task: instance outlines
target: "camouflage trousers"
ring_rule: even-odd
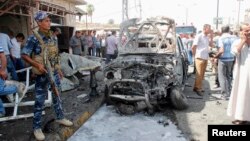
[[[44,108],[44,105],[45,99],[48,93],[49,83],[49,81],[46,75],[38,75],[36,79],[35,90],[35,99],[34,112],[33,125],[33,129],[36,129],[41,128],[41,124],[42,112]],[[63,119],[64,117],[62,106],[60,99],[56,95],[52,93],[52,98],[54,110],[56,115],[56,119]],[[54,74],[55,82],[59,90],[60,90],[60,80],[59,75],[56,71]]]

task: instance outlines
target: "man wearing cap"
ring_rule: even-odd
[[[37,75],[36,79],[35,88],[35,98],[34,113],[33,126],[35,138],[38,140],[44,140],[45,137],[41,129],[41,123],[42,111],[44,107],[45,98],[48,92],[48,87],[49,81],[47,73],[52,73],[54,76],[54,81],[58,89],[60,90],[60,80],[63,76],[60,67],[60,60],[59,62],[60,57],[58,52],[58,48],[56,46],[56,42],[53,38],[52,33],[50,30],[51,21],[46,12],[40,11],[36,13],[34,18],[37,23],[39,28],[37,32],[34,31],[35,34],[30,36],[22,50],[22,58],[32,66],[34,70],[33,72]],[[68,126],[72,126],[73,124],[72,122],[64,118],[60,97],[60,91],[58,95],[52,94],[53,102],[54,109],[56,114],[56,122],[63,125]],[[50,70],[46,70],[44,63],[42,55],[45,48],[48,50],[48,59],[51,65],[53,72],[47,72]],[[43,39],[40,41],[37,39]]]

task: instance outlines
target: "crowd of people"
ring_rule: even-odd
[[[202,83],[206,70],[209,59],[214,66],[217,78],[215,84],[221,87],[221,99],[225,100],[229,100],[228,110],[228,115],[234,118],[233,124],[243,124],[247,121],[250,121],[249,103],[250,97],[250,72],[250,25],[243,24],[239,33],[240,37],[231,33],[229,26],[223,26],[220,32],[213,32],[210,24],[205,24],[202,31],[196,35],[192,34],[183,38],[183,42],[188,53],[188,60],[190,65],[194,64],[195,76],[195,80],[193,90],[197,95],[201,96],[205,95]],[[60,92],[60,79],[64,78],[60,66],[58,42],[57,36],[62,33],[60,28],[55,28],[52,33],[50,29],[51,22],[46,12],[40,11],[35,14],[35,20],[38,26],[38,32],[28,37],[26,43],[24,43],[25,35],[19,32],[17,35],[0,33],[0,59],[1,63],[0,74],[0,96],[5,95],[12,94],[17,92],[17,87],[10,85],[4,85],[7,78],[7,71],[10,75],[10,79],[18,81],[24,80],[23,75],[17,75],[16,70],[23,69],[29,65],[36,69],[35,92],[34,118],[33,123],[34,134],[37,140],[44,140],[45,137],[41,129],[41,122],[42,112],[48,88],[49,80],[46,74],[51,73],[54,75],[56,86]],[[83,56],[94,56],[106,58],[105,63],[108,64],[111,60],[116,58],[118,50],[117,48],[118,44],[115,30],[108,34],[96,34],[96,31],[85,31],[87,32],[76,31],[74,36],[70,39],[69,44],[73,54]],[[71,127],[73,123],[64,117],[60,96],[53,95],[53,102],[56,115],[56,122]],[[45,47],[49,47],[49,60],[54,72],[49,72],[41,57]],[[5,116],[5,110],[0,97],[0,117]],[[217,50],[215,53],[211,50]]]
[[[94,56],[104,58],[106,58],[106,64],[110,62],[111,59],[115,59],[117,54],[118,49],[117,48],[117,42],[116,31],[113,31],[109,33],[105,34],[96,34],[96,31],[94,30],[88,30],[90,31],[86,31],[80,32],[82,31],[76,31],[74,36],[70,39],[69,44],[72,50],[72,53],[76,55],[85,56],[89,55],[90,56]]]
[[[243,24],[240,28],[240,32],[232,32],[229,26],[226,25],[221,27],[221,31],[214,32],[209,24],[205,24],[202,31],[196,35],[191,34],[190,37],[185,36],[183,42],[185,45],[188,55],[189,65],[194,64],[195,80],[193,90],[197,95],[202,96],[204,95],[204,91],[202,83],[204,79],[205,72],[207,68],[208,60],[212,65],[213,71],[216,76],[214,89],[220,87],[220,92],[221,96],[220,99],[225,100],[229,100],[229,106],[228,104],[227,114],[234,119],[233,124],[244,124],[248,121],[250,121],[249,104],[250,92],[249,94],[250,88],[249,80],[250,80],[249,74],[250,69],[249,65],[250,53],[250,24]]]

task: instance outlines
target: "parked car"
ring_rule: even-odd
[[[116,105],[121,113],[126,114],[131,114],[146,109],[151,113],[158,107],[162,108],[162,106],[170,103],[177,109],[186,109],[188,106],[188,102],[186,97],[182,91],[184,87],[187,76],[187,57],[185,54],[182,42],[179,36],[176,35],[175,30],[175,21],[172,19],[164,17],[157,17],[155,18],[150,18],[144,21],[141,21],[137,19],[132,19],[122,23],[120,29],[120,39],[125,35],[127,40],[122,45],[120,40],[119,43],[118,50],[118,57],[109,64],[104,67],[105,81],[106,86],[105,91],[106,98],[108,103]]]

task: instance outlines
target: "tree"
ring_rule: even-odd
[[[91,19],[91,24],[92,22],[92,17],[94,10],[95,10],[93,5],[92,4],[88,4],[86,9],[88,14],[89,17],[90,15]]]
[[[109,19],[108,22],[108,24],[114,24],[114,19]]]

